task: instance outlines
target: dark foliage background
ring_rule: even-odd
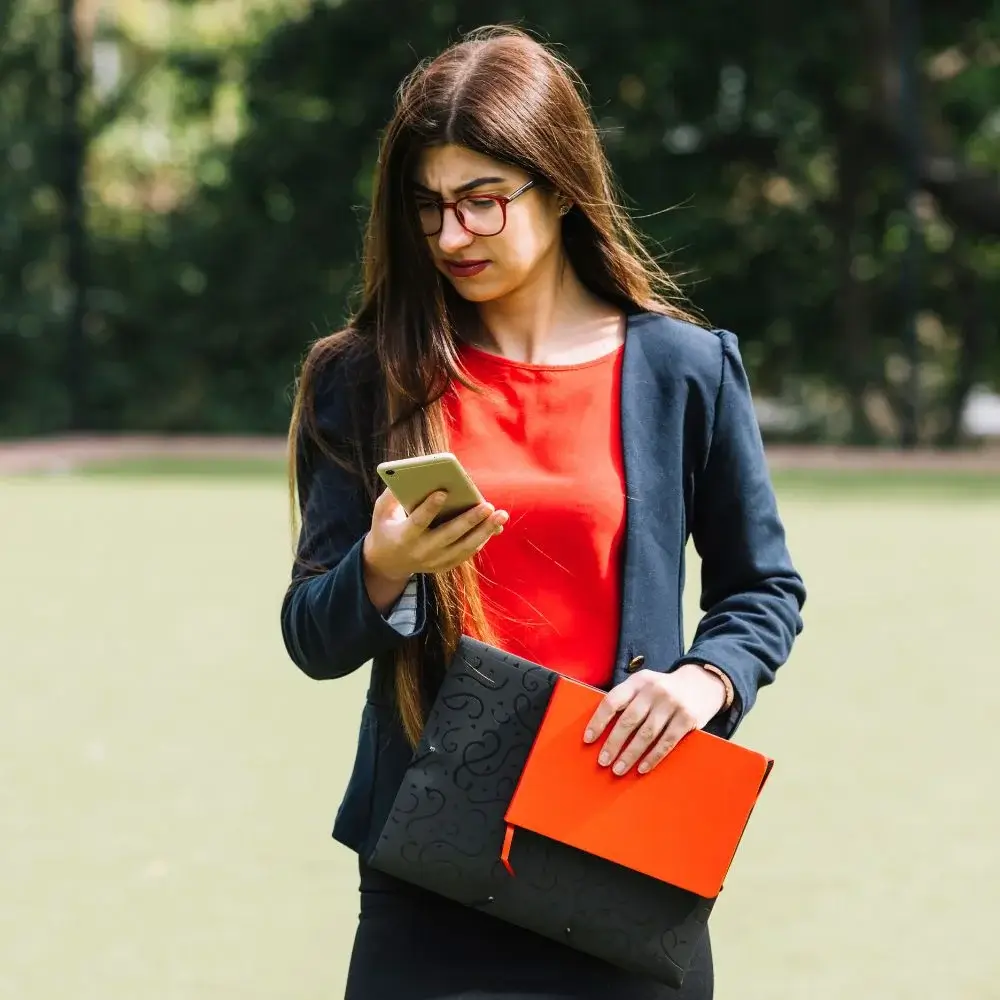
[[[378,136],[402,75],[483,18],[473,0],[398,0],[245,4],[238,18],[224,3],[172,4],[165,28],[136,0],[100,18],[93,4],[76,4],[82,95],[69,122],[59,48],[60,8],[53,0],[0,0],[0,434],[14,435],[64,430],[283,431],[296,367],[310,339],[340,323],[356,280],[360,233]],[[651,241],[669,255],[699,310],[713,323],[739,333],[758,395],[782,402],[794,418],[782,433],[808,439],[897,440],[905,428],[910,370],[907,331],[913,328],[919,346],[920,438],[927,443],[957,444],[962,406],[975,385],[1000,385],[1000,101],[1000,3],[849,0],[844,3],[617,0],[612,10],[597,0],[503,0],[490,6],[493,21],[515,21],[558,43],[585,78],[622,187]],[[74,320],[75,261],[66,237],[74,127],[81,140],[85,214],[84,294],[79,322]],[[918,26],[913,112],[907,112],[906,16]]]

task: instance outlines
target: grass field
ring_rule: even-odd
[[[328,838],[332,818],[352,757],[366,673],[321,685],[300,675],[282,651],[277,615],[290,555],[283,486],[268,468],[229,469],[243,475],[203,476],[176,466],[0,481],[4,722],[0,730],[0,997],[22,1000],[199,1000],[231,997],[330,1000],[340,995],[356,912],[354,858]],[[737,739],[772,754],[777,762],[713,918],[719,1000],[906,1000],[927,996],[980,1000],[1000,998],[1000,809],[998,787],[1000,692],[1000,489],[997,480],[788,476],[778,480],[794,556],[810,587],[806,631],[776,685],[764,692]],[[696,594],[688,593],[689,625],[694,625]]]

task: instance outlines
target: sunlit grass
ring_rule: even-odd
[[[857,496],[862,499],[885,496],[901,500],[939,497],[964,498],[1000,498],[1000,474],[982,471],[892,470],[781,469],[775,472],[773,478],[776,489],[783,494]],[[153,457],[125,459],[95,463],[79,470],[80,475],[112,477],[183,477],[188,478],[221,477],[282,478],[287,474],[284,459],[262,458],[203,458]]]
[[[353,755],[367,669],[341,682],[312,683],[290,664],[280,642],[278,608],[289,570],[290,545],[281,472],[225,477],[160,465],[158,472],[0,480],[0,527],[4,724],[0,728],[0,995],[35,1000],[212,1000],[227,996],[321,1000],[340,995],[357,910],[355,859],[328,838]],[[1000,809],[993,794],[1000,688],[996,651],[998,504],[920,491],[900,497],[882,491],[780,490],[794,557],[810,587],[806,630],[777,684],[764,692],[736,738],[775,756],[776,764],[713,917],[719,996],[753,1000],[904,1000],[943,988],[950,1000],[987,1000],[1000,973],[992,937],[1000,921]],[[694,586],[686,600],[689,632],[697,618]]]

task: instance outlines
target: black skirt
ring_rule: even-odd
[[[712,1000],[714,983],[711,947],[707,931],[681,989],[674,989],[626,973],[589,956],[370,869],[362,864],[360,914],[350,963],[345,1000]]]

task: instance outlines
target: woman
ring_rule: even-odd
[[[435,1000],[460,997],[709,998],[714,983],[708,935],[681,991],[659,986],[375,872],[363,864],[388,814],[443,670],[463,631],[609,691],[584,736],[614,773],[653,768],[685,733],[699,726],[728,738],[787,656],[801,627],[802,582],[789,559],[734,335],[703,329],[669,300],[674,287],[645,251],[616,202],[600,142],[571,70],[543,46],[517,30],[489,29],[475,33],[414,73],[405,83],[382,144],[366,245],[364,299],[346,330],[314,343],[302,370],[291,428],[293,492],[302,520],[296,564],[282,610],[282,631],[291,659],[314,679],[341,677],[373,660],[353,773],[334,825],[334,838],[361,854],[361,912],[348,979],[347,997]],[[378,493],[375,466],[381,459],[454,450],[489,502],[439,527],[430,527],[442,498],[433,496],[407,516],[388,492]],[[703,557],[702,620],[691,649],[682,648],[683,551],[690,534]]]

